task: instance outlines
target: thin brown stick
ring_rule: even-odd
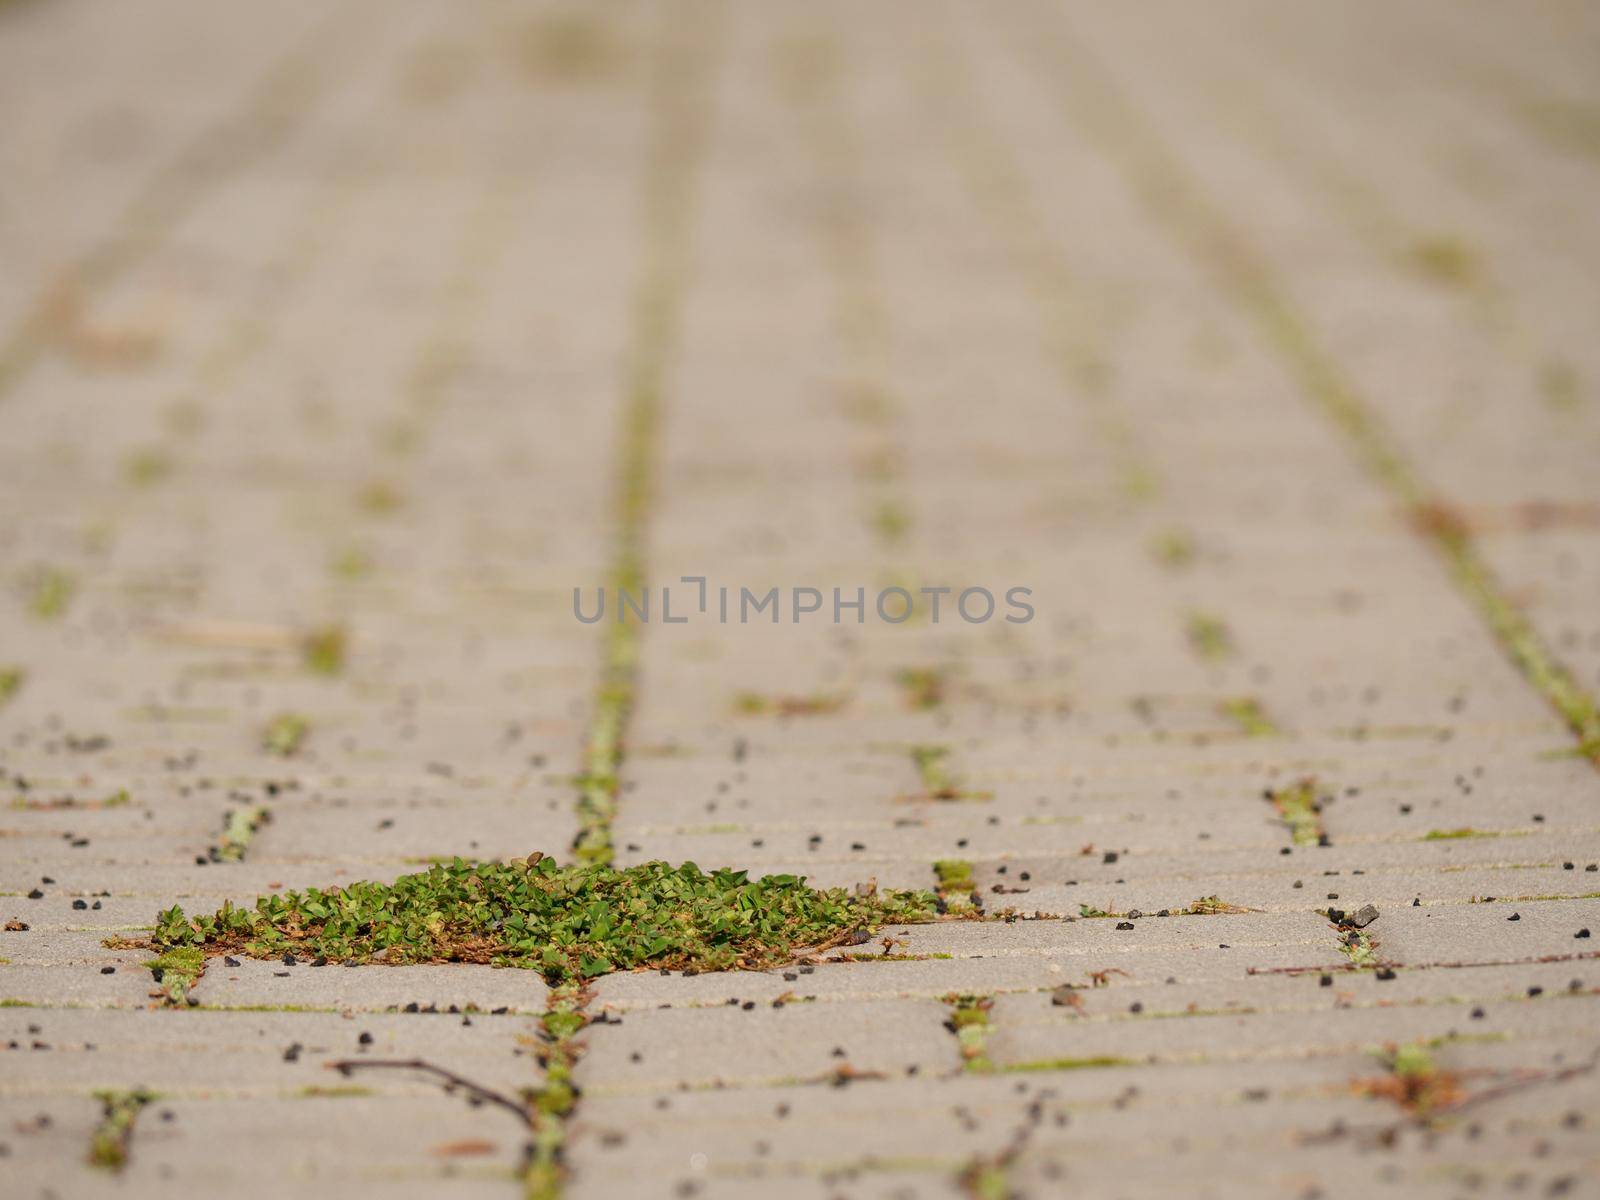
[[[514,1113],[523,1124],[531,1128],[534,1121],[527,1105],[502,1093],[476,1083],[454,1072],[421,1059],[397,1060],[360,1060],[344,1059],[324,1064],[347,1078],[356,1069],[389,1069],[418,1071],[435,1077],[447,1092],[462,1090],[479,1102],[493,1104]]]

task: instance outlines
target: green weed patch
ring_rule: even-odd
[[[357,962],[472,962],[538,970],[552,985],[646,966],[691,971],[761,969],[788,961],[798,953],[845,943],[888,922],[931,921],[937,902],[929,892],[883,892],[862,896],[841,889],[815,890],[801,877],[780,874],[752,881],[743,870],[702,871],[692,862],[676,867],[657,861],[623,869],[594,864],[563,867],[537,853],[526,860],[472,863],[458,858],[386,884],[361,882],[330,890],[311,889],[261,897],[250,909],[225,905],[213,915],[190,918],[177,906],[159,915],[151,944],[160,949],[208,955],[231,952],[264,959],[289,954]]]

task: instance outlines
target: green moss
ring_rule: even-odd
[[[859,897],[842,889],[814,890],[800,877],[779,874],[752,881],[743,870],[700,871],[692,862],[675,868],[659,861],[622,869],[593,864],[559,868],[552,859],[536,855],[507,863],[455,860],[386,884],[364,882],[326,891],[317,889],[260,897],[252,909],[226,905],[214,914],[190,919],[177,907],[160,914],[152,942],[157,947],[181,947],[193,954],[242,953],[260,958],[292,953],[363,962],[477,962],[539,970],[551,984],[648,966],[684,970],[763,969],[789,960],[800,950],[836,944],[857,931],[870,931],[885,923],[929,920],[935,898],[927,892],[888,892]]]
[[[364,485],[358,495],[357,502],[360,508],[370,514],[383,516],[394,513],[404,504],[405,498],[397,486],[386,480],[374,480]]]
[[[341,673],[346,663],[348,636],[343,625],[331,624],[311,630],[301,639],[302,660],[309,669],[319,674],[332,676]]]
[[[232,810],[227,817],[223,834],[218,844],[213,850],[213,857],[215,861],[235,862],[243,859],[254,836],[260,827],[270,821],[270,812],[265,806],[255,805]]]
[[[1230,657],[1235,651],[1232,635],[1224,619],[1212,614],[1196,612],[1190,614],[1186,621],[1186,634],[1192,648],[1202,659],[1217,660]]]
[[[941,668],[929,667],[925,668],[903,668],[895,674],[895,681],[901,689],[907,707],[918,710],[931,710],[941,707],[945,701],[947,681],[945,672]]]
[[[1317,780],[1313,777],[1305,777],[1288,786],[1267,791],[1266,797],[1276,810],[1291,834],[1293,842],[1298,845],[1315,845],[1320,843],[1324,836],[1321,818],[1321,806],[1317,796]]]
[[[947,761],[951,753],[950,747],[940,745],[913,745],[909,751],[911,760],[921,780],[922,790],[917,795],[901,798],[914,800],[963,801],[985,801],[993,798],[990,792],[967,789],[961,786],[961,781],[948,770]]]
[[[1247,737],[1272,737],[1280,735],[1279,729],[1266,713],[1259,700],[1253,697],[1238,697],[1219,701],[1218,708],[1220,714],[1234,723]]]
[[[189,991],[205,969],[205,953],[192,945],[176,944],[163,944],[153,940],[153,944],[163,951],[155,958],[145,961],[143,965],[150,970],[161,991],[163,1001],[170,1006],[188,1005]]]
[[[976,886],[973,874],[973,864],[965,860],[939,860],[933,863],[933,869],[937,880],[936,889],[939,897],[949,910],[970,909],[974,906],[973,895]]]
[[[65,614],[77,590],[76,577],[64,569],[53,567],[41,567],[30,573],[25,581],[28,608],[33,616],[42,620],[58,619]]]
[[[357,1085],[343,1085],[335,1086],[307,1085],[293,1093],[295,1097],[305,1099],[344,1098],[356,1098],[374,1095],[373,1088]]]
[[[988,1072],[995,1068],[986,1053],[986,1044],[991,1028],[990,1016],[994,1001],[990,996],[952,993],[944,999],[950,1007],[950,1015],[945,1027],[956,1035],[964,1070],[971,1072]]]
[[[894,500],[884,500],[873,511],[870,522],[871,527],[881,542],[888,546],[896,546],[902,543],[908,535],[911,527],[911,516],[904,506]]]
[[[1176,569],[1188,566],[1193,562],[1196,555],[1196,548],[1193,536],[1185,529],[1171,529],[1158,534],[1150,543],[1150,550],[1157,562],[1166,567]]]
[[[12,699],[20,689],[26,678],[26,672],[17,667],[0,668],[0,705],[3,705]]]
[[[1022,1072],[1061,1071],[1139,1065],[1136,1060],[1117,1056],[1103,1055],[1102,1056],[1068,1057],[1034,1060],[1008,1065],[1002,1068],[1005,1072]]]
[[[1337,926],[1340,936],[1340,950],[1353,966],[1359,969],[1372,969],[1381,965],[1376,940],[1363,929]]]
[[[285,713],[275,716],[266,726],[262,735],[262,748],[269,753],[285,757],[292,756],[300,749],[311,728],[310,722],[304,717],[295,713]]]
[[[93,1094],[102,1102],[102,1119],[92,1134],[87,1159],[90,1166],[118,1173],[126,1166],[132,1134],[140,1111],[156,1097],[156,1093],[140,1088],[126,1091],[99,1091]]]
[[[135,486],[143,487],[150,486],[169,477],[174,469],[172,456],[161,449],[152,447],[139,450],[129,455],[124,463],[124,473],[129,482]]]
[[[753,716],[764,715],[797,716],[827,715],[840,711],[850,700],[849,693],[818,693],[807,695],[785,695],[769,696],[753,692],[742,692],[736,696],[734,706],[738,714]]]
[[[351,581],[367,578],[374,570],[374,560],[369,552],[358,546],[348,547],[331,558],[328,569],[338,578]]]
[[[1421,839],[1429,841],[1492,838],[1498,836],[1497,833],[1480,831],[1470,827],[1461,827],[1450,830],[1431,830]]]
[[[1466,286],[1477,278],[1480,270],[1477,254],[1470,245],[1458,238],[1449,235],[1422,239],[1412,247],[1408,257],[1409,265],[1425,278],[1437,284],[1456,287]]]

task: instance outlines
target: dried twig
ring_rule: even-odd
[[[492,1104],[512,1112],[525,1125],[531,1128],[534,1123],[529,1107],[521,1101],[474,1082],[454,1072],[421,1059],[397,1060],[357,1060],[345,1059],[324,1064],[347,1078],[353,1071],[360,1069],[389,1069],[418,1071],[438,1079],[446,1092],[463,1091],[475,1102]]]

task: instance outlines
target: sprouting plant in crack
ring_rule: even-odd
[[[1016,1194],[1011,1186],[1010,1171],[1043,1119],[1045,1092],[1029,1103],[1025,1118],[1004,1147],[996,1154],[973,1156],[957,1175],[956,1181],[968,1200],[1012,1200]]]
[[[1150,550],[1157,562],[1170,569],[1178,569],[1191,565],[1196,555],[1196,549],[1193,537],[1186,529],[1170,529],[1156,536],[1150,543]]]
[[[964,788],[959,780],[948,768],[947,761],[951,753],[950,747],[941,745],[913,745],[910,749],[910,758],[921,782],[921,791],[911,796],[900,798],[905,800],[979,801],[992,799],[992,793]]]
[[[89,1165],[112,1172],[120,1172],[127,1164],[133,1131],[141,1110],[158,1096],[144,1087],[128,1090],[104,1090],[93,1093],[102,1102],[102,1117],[91,1137],[87,1158]]]
[[[532,1096],[534,1138],[524,1176],[526,1200],[558,1200],[566,1174],[563,1158],[567,1122],[579,1096],[572,1075],[585,1046],[577,1038],[588,1022],[585,1010],[590,996],[580,983],[568,982],[553,989],[541,1021],[539,1061],[544,1071],[544,1083]]]
[[[1250,737],[1277,737],[1280,731],[1257,698],[1248,696],[1224,699],[1218,703],[1218,710],[1221,715],[1235,724],[1242,733]]]
[[[1265,790],[1264,797],[1273,806],[1291,834],[1293,842],[1298,845],[1328,844],[1321,820],[1322,802],[1318,796],[1318,780],[1309,776],[1282,787]]]
[[[301,748],[311,729],[310,720],[299,714],[290,712],[278,714],[268,722],[262,733],[262,748],[269,753],[284,757],[292,756]]]
[[[318,674],[332,676],[341,673],[345,666],[348,648],[348,633],[342,625],[330,624],[312,629],[303,635],[300,641],[302,658],[307,668]]]
[[[995,1069],[986,1052],[986,1043],[991,1030],[991,1012],[994,1001],[990,996],[953,993],[944,998],[950,1009],[950,1014],[945,1027],[956,1036],[964,1070],[971,1072],[986,1072]]]
[[[551,985],[645,967],[690,970],[763,969],[791,961],[799,954],[851,943],[885,924],[932,920],[938,901],[929,892],[819,890],[792,874],[751,879],[743,870],[702,871],[692,862],[675,867],[657,861],[621,869],[591,863],[564,867],[537,852],[524,860],[473,863],[459,858],[386,883],[369,882],[263,896],[250,909],[225,905],[212,915],[190,918],[177,906],[160,915],[150,944],[208,956],[228,952],[266,958],[293,952],[359,963],[476,962],[538,970]]]
[[[850,700],[849,693],[817,693],[805,695],[784,695],[770,696],[755,692],[740,692],[735,699],[735,711],[742,715],[753,716],[767,715],[794,716],[828,715],[840,711]]]
[[[869,520],[869,524],[881,543],[887,546],[896,546],[904,542],[910,530],[912,522],[910,515],[903,505],[893,500],[885,500],[875,506]]]
[[[1459,1074],[1440,1068],[1434,1058],[1432,1044],[1424,1040],[1401,1045],[1389,1044],[1378,1056],[1387,1071],[1384,1076],[1356,1081],[1355,1088],[1361,1094],[1390,1100],[1408,1112],[1423,1117],[1459,1102],[1464,1095]]]
[[[933,862],[933,869],[936,879],[936,890],[940,906],[946,911],[952,913],[971,913],[981,907],[973,874],[973,863],[965,860],[946,859]]]
[[[1221,617],[1209,613],[1196,612],[1189,614],[1186,623],[1186,632],[1190,645],[1200,658],[1216,661],[1229,657],[1236,651],[1230,628]]]
[[[1385,966],[1378,954],[1378,941],[1363,927],[1358,925],[1342,910],[1330,909],[1323,912],[1339,934],[1341,952],[1357,970],[1377,969]]]
[[[36,618],[42,620],[51,620],[63,617],[77,592],[77,581],[75,576],[67,570],[51,566],[42,566],[28,573],[24,579],[24,588],[30,613]]]
[[[918,667],[914,668],[904,668],[895,673],[895,681],[901,689],[906,706],[916,710],[932,710],[942,706],[946,698],[947,679],[945,670],[935,667]]]
[[[1240,914],[1252,911],[1248,908],[1230,903],[1213,894],[1199,898],[1182,911],[1186,915],[1203,915]]]
[[[1477,254],[1470,244],[1455,236],[1441,235],[1420,240],[1410,249],[1407,262],[1418,274],[1436,284],[1455,287],[1463,286],[1475,280],[1479,270]]]
[[[271,819],[270,811],[263,805],[251,805],[231,810],[227,815],[222,835],[217,845],[211,848],[210,855],[213,862],[235,862],[243,859],[256,832]]]

